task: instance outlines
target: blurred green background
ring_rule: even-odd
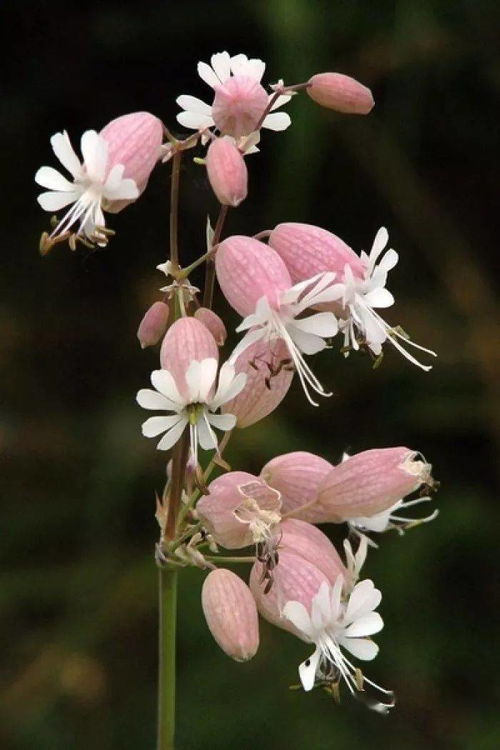
[[[268,80],[302,81],[317,71],[335,70],[354,75],[373,89],[377,106],[368,118],[338,117],[299,95],[288,106],[294,125],[285,135],[265,133],[261,154],[248,160],[253,194],[229,219],[228,232],[253,233],[287,220],[314,222],[340,234],[352,247],[369,249],[378,226],[386,225],[401,259],[389,282],[398,302],[387,319],[404,324],[415,340],[440,352],[434,370],[426,375],[389,350],[381,368],[373,372],[367,358],[321,356],[313,365],[324,383],[334,386],[335,396],[316,412],[295,386],[274,416],[238,434],[227,456],[234,467],[256,472],[274,454],[305,448],[337,461],[344,451],[403,444],[423,451],[443,486],[438,495],[439,519],[400,538],[388,534],[365,568],[383,590],[381,652],[367,674],[398,694],[398,706],[389,717],[379,717],[346,696],[340,709],[325,695],[287,691],[309,649],[291,636],[263,624],[261,650],[252,662],[237,666],[221,653],[206,629],[200,607],[201,571],[183,573],[180,592],[178,748],[190,750],[368,748],[496,748],[500,746],[498,663],[498,493],[500,342],[495,286],[498,281],[498,127],[500,79],[500,16],[498,0],[317,0],[149,2],[4,2],[0,6],[4,32],[1,134],[2,232],[0,315],[2,518],[0,746],[6,750],[152,749],[155,735],[156,597],[154,490],[162,487],[163,458],[139,432],[143,416],[133,398],[157,364],[157,351],[140,352],[135,336],[137,324],[162,280],[154,268],[166,255],[168,168],[157,169],[142,200],[109,222],[119,232],[105,251],[71,253],[61,246],[41,260],[36,245],[48,218],[36,204],[35,170],[42,164],[56,165],[48,137],[65,127],[76,144],[81,132],[129,111],[150,109],[175,130],[176,96],[183,92],[206,97],[208,90],[196,76],[196,63],[223,49],[265,59]],[[203,170],[187,159],[183,168],[181,242],[185,262],[201,253],[207,207],[215,211]]]

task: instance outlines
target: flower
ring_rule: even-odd
[[[246,380],[244,374],[236,375],[232,365],[226,362],[220,369],[217,391],[213,395],[217,371],[217,359],[207,358],[200,361],[192,360],[185,374],[186,387],[186,395],[181,395],[173,375],[166,369],[152,371],[151,382],[156,390],[142,389],[137,393],[137,401],[144,409],[172,412],[169,416],[155,416],[148,419],[142,424],[142,433],[147,437],[155,437],[165,432],[157,446],[158,450],[168,450],[178,441],[187,425],[190,429],[191,452],[197,464],[197,443],[205,450],[218,449],[218,442],[213,427],[225,431],[232,430],[237,418],[230,414],[214,414],[221,405],[235,396],[244,386]]]
[[[108,170],[108,144],[95,130],[88,130],[82,136],[80,145],[84,163],[80,162],[71,144],[67,132],[57,133],[51,138],[51,145],[56,156],[72,177],[73,181],[69,180],[56,170],[47,166],[40,167],[35,176],[35,182],[49,190],[40,194],[37,199],[43,210],[54,212],[72,204],[72,206],[52,232],[51,237],[59,236],[66,232],[79,220],[80,224],[78,233],[102,246],[106,244],[106,237],[101,228],[106,226],[102,208],[105,201],[130,200],[139,197],[139,190],[134,180],[122,177],[125,167],[121,164],[115,164]]]
[[[272,95],[267,94],[261,83],[265,68],[265,63],[258,59],[248,59],[246,55],[240,54],[231,57],[226,51],[211,56],[211,66],[203,62],[198,62],[198,75],[216,92],[212,106],[195,97],[187,95],[178,96],[177,102],[184,111],[177,115],[178,122],[185,127],[197,130],[204,130],[215,127],[222,133],[234,137],[237,141],[244,138],[260,127],[278,131],[286,129],[290,124],[290,117],[285,113],[279,113],[272,111],[259,123]],[[275,110],[290,100],[290,95],[282,95],[277,98],[270,109]]]
[[[377,261],[388,242],[388,231],[383,227],[377,232],[369,256],[365,252],[361,252],[361,260],[364,267],[364,274],[361,278],[354,274],[350,264],[345,265],[343,282],[338,285],[340,298],[347,315],[339,321],[340,330],[344,335],[344,344],[347,356],[349,349],[359,350],[359,343],[356,337],[356,330],[363,336],[369,349],[377,356],[382,353],[382,344],[387,340],[407,359],[427,372],[431,367],[421,363],[399,342],[403,340],[406,344],[434,356],[434,352],[418,345],[410,340],[408,336],[385,322],[375,309],[390,307],[394,302],[394,296],[385,288],[388,273],[398,262],[398,254],[392,249],[388,249],[377,265]]]
[[[215,260],[217,277],[223,294],[234,309],[245,317],[236,331],[249,331],[233,351],[230,361],[234,362],[245,349],[257,341],[283,340],[310,404],[317,405],[310,396],[308,388],[323,396],[331,395],[325,391],[306,363],[303,354],[315,354],[327,346],[324,339],[335,335],[338,329],[337,320],[332,312],[323,312],[307,317],[298,318],[308,307],[337,297],[337,285],[332,286],[335,277],[334,273],[321,273],[293,286],[285,264],[276,251],[267,245],[252,238],[243,236],[232,236],[224,240],[218,247]]]
[[[382,712],[387,712],[394,704],[393,695],[365,677],[343,653],[342,648],[365,662],[374,659],[378,652],[378,646],[368,637],[383,629],[382,617],[375,611],[381,600],[381,592],[374,587],[372,580],[366,579],[356,584],[347,599],[342,599],[343,576],[339,575],[333,587],[323,582],[312,601],[310,611],[299,601],[288,601],[283,608],[283,614],[303,636],[304,640],[315,644],[315,652],[299,666],[299,674],[304,690],[309,691],[317,684],[328,684],[337,687],[342,677],[352,694],[363,690],[364,683],[372,686],[380,692],[390,697],[389,702],[383,703],[378,702],[372,707]]]
[[[423,518],[406,518],[395,514],[395,512],[405,508],[425,502],[432,501],[428,495],[410,500],[401,499],[385,510],[370,516],[362,516],[349,519],[348,524],[355,532],[363,536],[362,532],[374,532],[381,533],[391,529],[396,529],[400,535],[404,534],[404,531],[424,523],[430,522],[436,518],[439,513],[439,509],[435,509],[431,514]],[[374,542],[370,540],[373,546],[377,546]]]

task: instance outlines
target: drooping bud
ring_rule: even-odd
[[[346,264],[350,266],[353,273],[356,277],[363,278],[365,270],[360,258],[340,237],[322,228],[310,224],[287,222],[276,225],[269,238],[269,244],[280,256],[285,263],[287,268],[294,283],[306,280],[319,273],[326,271],[332,271],[339,275],[336,281],[342,281]]]
[[[267,245],[250,237],[234,235],[224,240],[219,246],[215,257],[216,273],[222,291],[231,306],[242,316],[246,316],[255,311],[258,300],[265,296],[272,308],[279,308],[279,294],[292,286],[290,275],[283,261],[275,251]]]
[[[302,634],[295,628],[291,622],[282,616],[282,609],[287,601],[300,601],[310,612],[312,600],[323,582],[329,583],[329,578],[314,565],[302,557],[291,552],[285,550],[279,554],[279,561],[272,573],[273,582],[270,588],[266,579],[264,565],[258,561],[254,564],[251,571],[249,584],[260,614],[271,623],[304,639]]]
[[[239,74],[228,78],[223,84],[214,86],[215,96],[212,106],[212,116],[216,126],[222,134],[229,134],[236,139],[250,134],[255,130],[268,104],[268,95],[258,80],[254,77]]]
[[[163,340],[160,351],[160,357],[161,367],[171,373],[181,394],[187,396],[189,392],[186,381],[186,372],[193,360],[200,361],[209,358],[214,358],[218,363],[219,355],[218,348],[214,338],[206,326],[194,317],[183,317],[174,322],[167,332]]]
[[[351,77],[338,73],[327,72],[314,75],[309,80],[309,85],[306,90],[311,99],[321,106],[343,113],[366,115],[371,111],[374,105],[374,100],[370,89]]]
[[[417,452],[405,447],[390,448],[369,450],[353,455],[332,469],[321,484],[318,494],[318,506],[326,521],[341,522],[352,518],[369,517],[388,509],[399,500],[423,485],[431,482],[431,466],[419,458]]]
[[[124,166],[123,176],[134,180],[138,188],[140,195],[145,189],[151,173],[160,156],[160,149],[163,138],[163,124],[158,118],[147,112],[137,112],[121,116],[111,121],[100,131],[100,135],[108,143],[108,165],[120,164]],[[107,212],[117,213],[132,201],[128,200],[109,201],[104,207]]]
[[[137,333],[137,337],[143,349],[147,347],[156,345],[164,334],[167,326],[169,314],[169,306],[165,303],[161,301],[156,301],[149,307],[139,325]]]
[[[234,572],[220,568],[210,572],[204,582],[202,589],[202,607],[209,630],[220,647],[227,655],[237,661],[246,661],[252,658],[258,650],[259,644],[259,636],[258,615],[255,601],[248,586]]]
[[[294,371],[288,350],[284,342],[280,339],[271,342],[267,342],[263,340],[256,342],[243,351],[235,362],[235,369],[236,373],[244,372],[247,376],[246,385],[239,395],[225,405],[223,411],[233,414],[237,417],[237,427],[244,428],[256,423],[272,412],[279,405],[286,395],[293,379]]]
[[[261,479],[245,472],[236,471],[227,473],[212,481],[208,487],[209,494],[203,496],[199,501],[196,508],[200,520],[216,542],[227,549],[236,549],[269,541],[281,519],[280,510],[281,504],[279,492],[270,488]]]
[[[279,545],[279,555],[284,551],[288,551],[303,558],[313,565],[326,575],[332,585],[340,573],[347,578],[347,571],[340,557],[331,541],[325,534],[312,524],[299,520],[290,518],[282,522],[279,529],[281,533]]]
[[[247,197],[248,173],[244,159],[241,153],[233,142],[225,138],[219,138],[211,142],[207,152],[206,159],[207,174],[210,184],[219,202],[223,205],[236,207]]]
[[[293,513],[293,517],[312,523],[319,523],[327,521],[324,510],[317,502],[319,489],[325,479],[333,468],[332,464],[317,455],[307,452],[299,451],[285,454],[275,457],[264,466],[260,475],[269,485],[281,493],[283,514]]]
[[[214,338],[219,347],[223,346],[227,337],[227,331],[223,321],[215,312],[207,308],[199,307],[194,314],[194,317],[206,326]]]

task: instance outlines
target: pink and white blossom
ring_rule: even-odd
[[[221,134],[226,134],[235,138],[237,142],[253,133],[258,128],[262,117],[272,95],[267,94],[261,83],[265,68],[265,63],[258,59],[249,59],[243,53],[231,57],[226,51],[212,55],[209,66],[206,62],[198,62],[198,73],[204,82],[214,90],[214,98],[211,104],[189,95],[178,96],[177,102],[184,111],[177,115],[177,119],[184,127],[201,131],[215,127]],[[289,101],[290,95],[282,95],[273,103],[270,113],[262,120],[261,127],[277,131],[285,130],[291,123],[288,114],[274,111]]]
[[[347,599],[343,597],[344,580],[340,574],[333,586],[323,582],[313,599],[309,609],[300,601],[289,600],[283,608],[283,615],[302,635],[303,639],[315,645],[314,653],[299,666],[299,676],[305,691],[310,691],[318,684],[337,685],[342,678],[353,695],[364,690],[364,685],[368,684],[387,697],[384,702],[378,702],[370,707],[385,714],[394,704],[393,695],[364,676],[360,671],[344,654],[343,649],[358,659],[365,661],[373,660],[380,649],[369,637],[383,629],[382,617],[375,611],[381,600],[381,594],[370,579],[366,579],[356,584]]]
[[[332,285],[335,277],[333,273],[323,273],[293,286],[287,269],[281,258],[272,248],[252,238],[243,236],[234,236],[226,239],[219,245],[216,257],[216,272],[221,289],[228,301],[237,312],[246,316],[236,331],[249,331],[236,347],[231,357],[232,362],[249,346],[260,340],[269,342],[281,339],[285,344],[310,404],[317,405],[310,395],[309,388],[324,397],[329,395],[306,363],[303,354],[314,354],[327,347],[326,339],[335,335],[338,329],[336,317],[330,312],[316,313],[307,317],[300,317],[311,306],[331,300],[337,293]]]

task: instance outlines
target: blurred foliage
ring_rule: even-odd
[[[269,80],[299,81],[318,71],[334,69],[354,75],[373,88],[377,105],[370,118],[336,117],[298,96],[289,104],[294,126],[284,135],[265,134],[261,155],[250,159],[252,196],[229,220],[228,231],[255,232],[285,220],[307,221],[331,228],[355,248],[369,247],[377,228],[384,223],[402,258],[390,281],[399,303],[392,313],[422,343],[440,352],[433,372],[425,375],[389,351],[381,368],[373,372],[364,357],[317,359],[318,374],[336,389],[331,401],[315,412],[295,387],[280,410],[264,422],[239,433],[227,456],[234,467],[255,471],[274,454],[305,448],[337,461],[343,451],[406,443],[425,452],[442,484],[439,519],[403,537],[387,536],[366,567],[383,591],[381,652],[368,674],[398,692],[399,704],[389,718],[371,714],[346,696],[340,709],[325,695],[288,691],[308,648],[288,635],[263,624],[261,649],[252,663],[235,665],[217,649],[202,619],[199,596],[203,573],[191,570],[182,575],[180,606],[178,748],[213,750],[240,748],[457,748],[487,750],[500,747],[498,667],[496,558],[498,461],[500,446],[500,339],[495,292],[499,219],[497,195],[500,12],[497,0],[377,0],[265,0],[201,3],[107,1],[82,4],[52,0],[2,2],[0,9],[4,26],[1,140],[3,242],[0,305],[3,574],[0,589],[3,665],[0,677],[0,745],[7,750],[147,748],[155,744],[156,598],[154,490],[162,485],[162,458],[140,434],[134,395],[158,360],[156,351],[141,352],[134,337],[137,323],[161,282],[154,268],[166,256],[168,168],[157,170],[143,199],[111,222],[119,232],[106,251],[73,254],[59,247],[43,260],[37,256],[38,238],[48,219],[36,206],[33,174],[40,164],[53,164],[48,136],[65,127],[72,137],[128,111],[149,109],[175,128],[175,98],[179,93],[207,94],[196,75],[195,63],[224,48],[267,60]],[[187,159],[183,169],[182,244],[185,263],[202,250],[206,205],[213,207],[203,171]]]

